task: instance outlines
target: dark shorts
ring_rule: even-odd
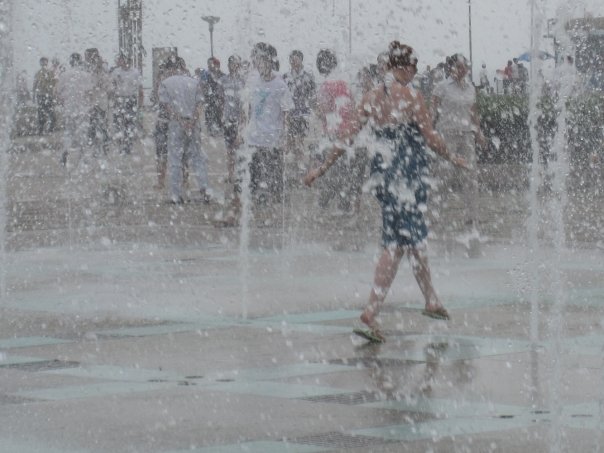
[[[276,203],[280,203],[282,198],[283,188],[283,180],[284,154],[282,149],[274,148],[255,147],[255,149],[249,166],[250,170],[250,186],[253,199],[255,203],[259,202],[261,198]]]
[[[308,124],[306,120],[303,116],[290,116],[288,119],[288,134],[291,136],[298,137],[300,136],[305,137],[307,133],[308,128]]]
[[[227,148],[231,149],[235,148],[235,144],[238,136],[238,131],[239,127],[237,123],[226,122],[224,126],[223,130],[225,141]]]
[[[167,147],[168,139],[168,122],[164,121],[157,121],[155,128],[154,133],[153,133],[155,141],[156,153],[157,158],[164,160],[167,158],[168,150],[168,145]]]
[[[422,212],[413,204],[400,208],[395,205],[389,204],[382,204],[382,218],[383,222],[382,231],[382,244],[384,248],[389,248],[394,246],[401,247],[417,247],[423,244],[428,234],[428,229]]]

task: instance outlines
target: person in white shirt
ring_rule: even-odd
[[[180,204],[184,203],[183,192],[183,162],[186,158],[189,162],[189,168],[196,178],[202,199],[206,203],[210,203],[207,169],[207,160],[201,146],[200,124],[199,120],[203,109],[203,96],[201,87],[197,80],[178,71],[178,64],[172,60],[168,60],[165,65],[165,70],[170,75],[160,83],[158,91],[159,102],[164,106],[169,115],[168,132],[168,169],[171,201],[175,204]]]
[[[82,58],[80,54],[75,53],[70,56],[70,68],[60,75],[57,82],[57,96],[62,106],[64,126],[64,149],[61,158],[61,164],[66,165],[69,152],[78,149],[83,153],[84,147],[87,143],[89,120],[89,114],[92,103],[92,97],[94,86],[94,81],[90,73],[85,70],[82,65]]]
[[[254,149],[250,165],[250,172],[252,199],[257,203],[265,203],[271,201],[275,203],[281,203],[283,188],[284,154],[283,145],[285,137],[285,127],[288,113],[294,106],[292,96],[282,77],[278,76],[273,72],[276,67],[276,52],[269,50],[272,46],[267,45],[266,49],[262,48],[256,49],[255,56],[255,61],[259,74],[259,78],[256,84],[250,87],[250,120],[246,142]]]
[[[117,59],[117,67],[113,70],[111,74],[113,86],[114,102],[114,111],[113,118],[120,151],[125,154],[130,154],[132,149],[132,144],[135,133],[136,120],[137,116],[138,108],[143,106],[143,96],[142,77],[139,71],[131,67],[125,55],[120,54]]]
[[[479,77],[480,87],[483,90],[488,93],[490,88],[490,84],[489,79],[488,72],[486,68],[486,64],[484,62],[479,73]]]
[[[481,131],[478,117],[476,111],[476,92],[475,88],[468,78],[469,65],[465,57],[460,54],[455,54],[449,58],[449,67],[450,77],[437,85],[434,91],[432,102],[436,128],[443,136],[450,151],[463,157],[472,169],[461,171],[454,169],[440,169],[444,181],[442,189],[442,201],[446,201],[448,196],[453,195],[450,188],[458,186],[463,200],[464,212],[464,228],[471,228],[468,237],[468,254],[473,257],[478,257],[480,253],[477,226],[478,195],[477,174],[476,168],[477,162],[475,147],[476,142],[483,145],[487,143]]]

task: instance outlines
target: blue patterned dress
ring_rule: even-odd
[[[387,248],[394,246],[403,247],[416,247],[424,242],[428,234],[428,230],[424,217],[424,213],[427,209],[429,165],[423,136],[415,123],[404,123],[402,124],[385,126],[374,130],[376,137],[391,150],[391,155],[381,152],[376,152],[371,165],[371,176],[374,183],[374,194],[381,205],[383,222],[382,237],[382,245]]]

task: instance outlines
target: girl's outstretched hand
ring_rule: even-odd
[[[454,165],[467,170],[471,170],[472,168],[468,163],[464,157],[457,155],[453,155],[450,160]]]
[[[313,183],[321,174],[320,167],[318,167],[308,171],[308,173],[304,176],[303,181],[306,186],[310,187]]]

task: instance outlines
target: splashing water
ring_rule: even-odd
[[[6,284],[6,271],[7,267],[6,248],[6,185],[8,161],[8,149],[10,145],[10,137],[9,133],[13,116],[13,98],[11,86],[13,79],[13,54],[11,29],[12,31],[12,0],[0,0],[0,300],[5,300],[7,291]],[[6,355],[0,350],[0,361],[5,361]]]
[[[241,163],[242,167],[241,200],[240,237],[239,246],[239,266],[241,282],[241,314],[242,318],[246,319],[248,315],[249,299],[250,261],[250,232],[251,210],[250,183],[250,179],[249,165],[251,161],[252,152],[250,146],[244,145],[240,156],[243,158]]]
[[[535,347],[540,340],[539,325],[540,318],[539,303],[544,291],[543,275],[548,275],[553,301],[549,323],[548,336],[550,340],[547,351],[551,368],[548,401],[551,415],[550,452],[561,452],[563,435],[561,390],[562,350],[561,338],[563,332],[562,317],[567,301],[567,290],[562,266],[566,250],[566,239],[564,219],[564,213],[567,203],[566,180],[569,170],[569,163],[567,142],[567,103],[573,92],[575,85],[574,68],[564,62],[556,67],[553,83],[557,93],[555,109],[557,113],[556,130],[551,149],[553,157],[548,170],[551,174],[551,193],[545,192],[543,201],[539,195],[540,188],[545,188],[544,180],[545,164],[541,162],[537,128],[537,123],[540,112],[538,105],[543,92],[542,88],[543,81],[539,74],[539,58],[533,58],[531,68],[531,87],[529,103],[529,115],[532,152],[531,186],[529,192],[530,215],[528,224],[529,260],[531,278],[530,293],[530,339]],[[539,52],[544,20],[544,2],[535,0],[531,2],[532,41],[531,51],[534,56]],[[571,17],[569,12],[561,7],[556,13],[557,25],[556,35],[563,55],[571,54],[571,42],[565,29],[565,25]],[[543,226],[551,236],[552,248],[547,243],[540,245],[538,235],[540,222],[545,216]],[[542,272],[545,266],[549,272]]]
[[[0,298],[4,299],[6,295],[6,271],[7,267],[6,256],[6,198],[6,185],[8,161],[8,149],[10,145],[10,132],[13,115],[13,99],[12,83],[14,79],[13,68],[12,29],[12,0],[0,0]]]

